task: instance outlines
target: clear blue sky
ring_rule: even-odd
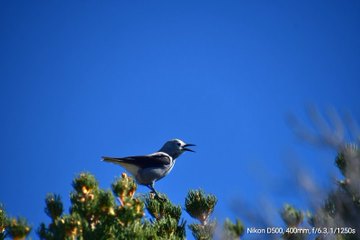
[[[359,121],[360,59],[360,1],[126,1],[16,1],[2,0],[0,4],[0,115],[1,184],[0,200],[12,216],[26,216],[36,229],[42,220],[49,221],[43,211],[45,195],[49,192],[60,193],[69,208],[68,196],[71,189],[71,180],[82,171],[89,171],[97,177],[102,187],[109,188],[112,182],[123,170],[115,165],[99,162],[102,155],[122,156],[149,153],[160,148],[165,141],[174,138],[197,144],[197,154],[186,153],[180,157],[171,174],[156,184],[158,190],[167,194],[175,203],[184,204],[184,197],[189,189],[201,188],[218,196],[219,201],[215,216],[220,219],[226,216],[236,217],[231,207],[234,198],[254,203],[264,194],[273,199],[277,208],[285,201],[294,202],[290,194],[274,190],[274,179],[280,181],[285,174],[284,156],[300,145],[285,121],[285,116],[289,111],[303,117],[306,103],[315,103],[321,108],[330,105],[342,111],[349,110]],[[313,171],[335,170],[331,158],[323,168],[314,168],[315,153],[305,151],[297,153]],[[139,192],[148,192],[146,188],[140,186]]]

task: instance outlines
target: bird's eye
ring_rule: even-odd
[[[176,144],[179,146],[181,146],[181,143],[179,142]]]

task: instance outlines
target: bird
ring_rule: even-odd
[[[143,185],[147,187],[154,193],[156,197],[161,198],[155,188],[155,182],[163,178],[170,173],[175,164],[176,160],[180,155],[186,151],[195,152],[195,151],[187,147],[196,146],[195,144],[189,144],[179,139],[173,139],[168,141],[161,147],[159,151],[146,155],[131,156],[125,157],[102,157],[102,161],[113,163],[121,166],[127,170],[135,179],[138,184]]]

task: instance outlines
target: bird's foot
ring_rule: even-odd
[[[152,191],[149,193],[154,194],[154,198],[161,202],[165,202],[166,200],[167,199],[161,196],[160,195],[157,191]]]

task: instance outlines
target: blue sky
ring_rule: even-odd
[[[355,119],[359,119],[360,43],[360,3],[355,1],[32,1],[0,1],[0,117],[1,183],[0,200],[12,216],[26,216],[36,229],[41,221],[48,220],[44,212],[44,198],[49,191],[61,194],[68,209],[72,178],[82,171],[94,173],[103,188],[109,188],[113,180],[123,171],[120,167],[100,162],[100,157],[104,155],[122,156],[149,153],[160,148],[165,141],[174,138],[197,144],[197,154],[187,153],[181,156],[171,174],[156,184],[158,190],[167,194],[173,202],[183,205],[188,189],[201,188],[218,196],[219,200],[215,215],[218,219],[240,215],[231,209],[235,198],[255,204],[263,195],[273,199],[274,205],[279,208],[284,201],[296,202],[305,208],[306,202],[302,203],[289,192],[276,190],[289,177],[284,163],[289,152],[295,152],[310,171],[326,177],[329,170],[335,172],[331,153],[324,154],[298,141],[285,121],[286,114],[290,112],[303,119],[306,104],[313,103],[322,108],[332,106],[341,111],[349,111]],[[315,160],[320,157],[331,157],[320,165]],[[146,188],[140,186],[139,192],[148,192]]]

